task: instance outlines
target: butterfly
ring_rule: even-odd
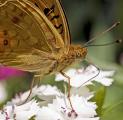
[[[61,4],[59,0],[1,0],[0,3],[0,64],[7,66],[11,66],[20,70],[26,71],[34,73],[34,77],[39,77],[40,79],[44,76],[49,74],[53,74],[57,72],[59,72],[68,79],[68,97],[71,108],[74,110],[70,99],[70,77],[68,76],[64,73],[64,69],[68,67],[70,65],[78,60],[84,60],[87,54],[87,47],[85,47],[95,39],[95,37],[88,42],[84,45],[77,45],[71,44],[71,38],[67,20],[63,9]],[[118,22],[111,27],[104,32],[103,31],[103,35],[105,32],[109,31],[113,28],[119,24]],[[35,79],[32,81],[30,93],[28,97],[31,95],[32,89],[33,84]]]
[[[0,59],[1,57],[0,62],[2,65],[13,66],[18,69],[35,73],[35,76],[39,76],[41,77],[45,75],[57,72],[61,72],[62,74],[68,78],[69,78],[63,71],[63,70],[78,59],[84,59],[87,53],[87,48],[83,47],[79,45],[71,45],[71,40],[68,25],[63,9],[59,0],[9,0],[5,1],[5,0],[1,2],[0,13]]]
[[[40,79],[44,76],[49,74],[53,74],[57,72],[59,72],[68,79],[68,97],[71,108],[74,110],[70,99],[70,77],[68,76],[64,73],[64,69],[68,67],[70,65],[78,60],[84,60],[87,54],[87,46],[97,37],[95,37],[88,42],[84,45],[77,45],[71,44],[71,38],[67,20],[63,9],[61,4],[59,0],[1,0],[0,3],[0,64],[7,66],[11,66],[20,70],[26,71],[34,73],[34,77],[40,77]],[[115,27],[120,23],[118,22],[112,26],[108,29],[102,33],[97,36],[99,36],[105,33]],[[32,87],[35,79],[32,81],[30,93],[27,99],[30,97],[32,91]],[[104,44],[106,45],[110,44],[109,42],[108,44]]]

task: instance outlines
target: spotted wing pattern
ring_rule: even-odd
[[[63,40],[61,36],[53,25],[41,11],[33,4],[27,0],[9,0],[0,5],[0,63],[4,64],[5,65],[14,66],[23,70],[34,71],[38,71],[44,68],[46,69],[46,65],[49,68],[54,62],[53,58],[55,57],[55,58],[59,57],[63,54],[65,45]]]
[[[62,37],[63,41],[64,40],[66,52],[67,52],[68,48],[69,50],[70,41],[71,43],[70,32],[68,26],[67,20],[64,13],[62,6],[59,0],[28,0],[34,3],[33,4],[43,12],[49,20],[50,21],[51,21],[54,26]]]

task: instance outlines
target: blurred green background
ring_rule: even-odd
[[[116,28],[95,40],[94,44],[98,44],[107,43],[123,37],[122,33],[123,29],[123,1],[121,0],[68,0],[61,0],[62,3],[67,17],[71,33],[72,39],[72,43],[76,44],[77,43],[83,44],[87,42],[92,37],[110,27],[114,22],[119,21],[122,23]],[[104,99],[99,100],[103,103],[101,104],[100,105],[100,109],[96,109],[101,118],[101,120],[123,120],[123,43],[119,43],[121,44],[116,44],[108,46],[96,47],[92,47],[88,48],[88,52],[87,59],[89,59],[89,61],[97,66],[101,69],[111,70],[115,70],[116,72],[114,78],[115,80],[111,86],[106,88],[99,85],[95,88],[97,92],[96,91],[96,96],[94,99],[98,101],[99,96],[102,95]],[[29,89],[29,85],[32,78],[32,77],[33,76],[28,73],[24,76],[20,78],[21,77],[12,77],[11,79],[7,81],[3,81],[3,82],[7,82],[6,87],[7,91],[9,91],[8,97],[7,100],[10,100],[14,95],[20,91],[22,92]],[[3,102],[1,105],[2,106]]]

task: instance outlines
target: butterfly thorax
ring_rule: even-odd
[[[79,46],[80,45],[70,45],[69,50],[67,54],[62,56],[58,61],[58,71],[65,69],[65,68],[73,63],[77,60],[83,60],[86,56],[87,52],[87,48]]]

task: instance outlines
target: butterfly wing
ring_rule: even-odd
[[[16,0],[14,1],[9,1],[2,5],[1,4],[0,11],[0,63],[4,64],[5,65],[14,66],[20,69],[30,71],[38,71],[52,65],[52,64],[55,61],[51,58],[62,55],[64,49],[64,43],[61,37],[57,31],[52,24],[41,11],[40,11],[33,5],[27,1],[25,0]]]
[[[34,5],[41,10],[52,23],[62,37],[63,41],[64,40],[66,52],[67,52],[68,48],[69,50],[70,41],[71,43],[70,32],[68,26],[67,20],[65,16],[65,14],[63,10],[62,6],[59,0],[28,0],[32,2],[33,2]]]

